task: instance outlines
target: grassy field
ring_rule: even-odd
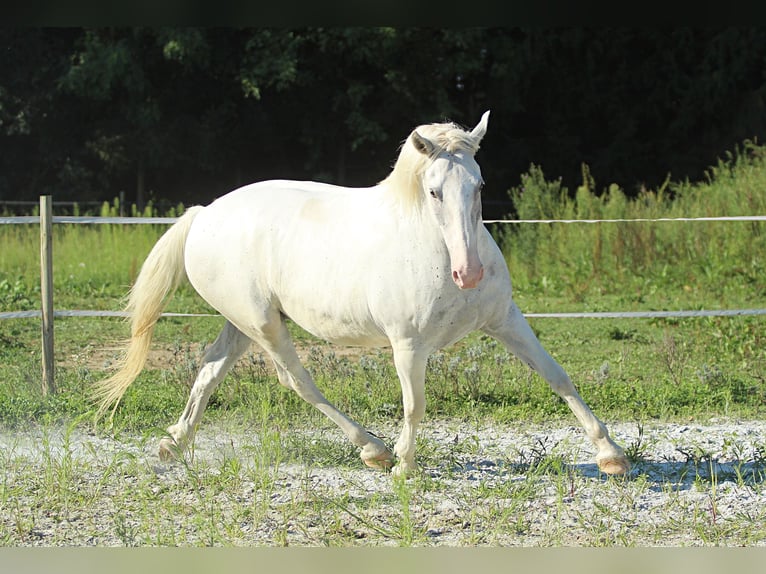
[[[491,230],[505,251],[514,281],[516,301],[525,312],[762,308],[766,296],[766,234],[763,222],[638,223],[494,225]],[[570,374],[583,397],[602,420],[639,428],[659,422],[685,423],[719,418],[761,420],[766,410],[766,352],[763,317],[715,317],[687,319],[530,319],[542,343]],[[55,321],[57,395],[45,397],[40,393],[40,321],[24,319],[0,321],[0,425],[4,428],[90,428],[88,390],[114,359],[113,343],[127,336],[127,325],[120,319],[72,318]],[[521,219],[689,217],[766,214],[766,162],[763,149],[749,144],[710,170],[708,182],[670,184],[629,201],[614,185],[601,194],[585,167],[582,187],[570,193],[533,166],[512,193]],[[536,375],[489,338],[474,335],[430,358],[427,380],[428,419],[483,425],[538,424],[577,425],[566,406]],[[259,348],[254,348],[214,394],[205,416],[208,423],[253,428],[269,448],[260,453],[273,464],[360,465],[354,449],[343,441],[323,440],[296,445],[279,430],[296,426],[327,429],[327,420],[277,383]],[[58,225],[54,237],[55,308],[117,310],[144,257],[166,226]],[[147,433],[154,439],[177,418],[187,398],[202,349],[215,338],[224,321],[216,318],[165,318],[158,325],[151,363],[128,392],[115,418],[112,433]],[[401,419],[400,392],[388,351],[339,350],[291,326],[306,364],[329,399],[370,429],[387,428]],[[0,226],[0,312],[38,308],[38,229],[33,226]],[[409,498],[439,486],[421,481],[409,487],[396,487],[386,495],[398,505],[397,523],[387,523],[390,541],[409,546],[425,539],[408,512]],[[54,488],[56,504],[78,505],[63,489],[74,472],[65,458],[52,458],[40,489]],[[167,311],[212,312],[187,286],[175,295]],[[125,515],[111,524],[121,542],[151,543]],[[6,510],[16,503],[7,474],[0,501]],[[214,476],[241,480],[242,468],[215,468]],[[226,486],[216,482],[192,491],[209,497]],[[29,516],[18,510],[19,532],[30,532]],[[255,516],[266,516],[267,502],[247,508]],[[629,445],[633,459],[641,462],[641,441]],[[5,526],[6,544],[16,544],[21,539]],[[571,474],[557,466],[562,490]],[[110,472],[123,472],[124,462],[106,465]],[[259,474],[260,487],[273,490],[275,486]],[[177,543],[178,539],[157,537],[156,544]],[[339,533],[332,544],[353,543]],[[186,481],[201,479],[190,466]],[[567,543],[566,537],[552,537],[547,543]],[[434,444],[419,445],[426,458]],[[724,536],[720,529],[707,532],[707,537]],[[212,505],[212,497],[199,500],[200,505]],[[79,469],[78,482],[88,472]]]

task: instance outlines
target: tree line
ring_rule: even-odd
[[[402,141],[416,124],[447,119],[472,127],[485,109],[491,109],[490,127],[479,156],[487,185],[487,211],[509,212],[510,206],[491,204],[508,199],[508,191],[534,163],[571,188],[578,186],[583,162],[604,187],[615,182],[631,196],[643,186],[656,189],[667,177],[698,179],[715,159],[744,140],[762,138],[766,124],[766,29],[494,28],[120,28],[5,28],[0,29],[0,201],[31,199],[49,193],[59,200],[110,200],[122,191],[131,202],[164,201],[203,204],[239,185],[266,178],[312,179],[356,186],[375,184],[388,173]]]

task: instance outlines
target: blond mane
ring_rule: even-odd
[[[436,152],[430,156],[424,154],[417,150],[412,141],[412,132],[402,145],[400,153],[391,173],[380,183],[404,205],[417,205],[421,197],[421,176],[425,170],[435,157],[444,152],[450,153],[467,152],[473,155],[478,151],[481,138],[477,138],[454,123],[433,123],[420,126],[413,131],[434,144]]]

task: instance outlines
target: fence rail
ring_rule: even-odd
[[[89,216],[52,216],[52,222],[55,224],[172,224],[179,218],[173,217],[111,217]],[[40,216],[0,216],[0,224],[37,224],[40,220]]]
[[[766,215],[758,215],[754,216],[727,216],[705,217],[687,217],[665,218],[646,218],[624,219],[620,218],[610,219],[538,219],[516,220],[484,220],[484,223],[519,223],[548,224],[561,223],[565,224],[580,223],[590,224],[599,223],[619,223],[642,222],[701,222],[724,221],[766,221]]]
[[[0,312],[0,320],[40,318],[42,331],[43,392],[55,392],[55,385],[53,371],[53,319],[67,317],[128,317],[127,313],[119,311],[79,310],[57,310],[53,309],[52,266],[52,224],[104,224],[129,225],[144,224],[167,225],[177,222],[177,217],[107,217],[85,216],[52,216],[52,196],[40,196],[40,216],[22,216],[0,217],[0,224],[39,224],[41,231],[41,310]],[[686,310],[668,311],[529,313],[524,314],[529,318],[592,318],[596,319],[651,318],[675,318],[757,316],[766,316],[766,309],[723,309],[719,310]],[[614,219],[549,220],[545,219],[518,220],[484,220],[490,224],[576,224],[650,222],[701,222],[724,221],[766,221],[766,215],[742,216]],[[163,313],[162,317],[219,317],[215,314],[176,313]]]
[[[597,312],[563,312],[541,313],[524,313],[525,318],[589,318],[596,319],[681,318],[724,317],[749,316],[766,316],[766,309],[722,309],[720,310],[681,310],[673,311]],[[125,311],[73,310],[54,310],[52,314],[54,318],[83,317],[111,317],[126,318],[131,316]],[[29,310],[25,311],[0,312],[0,320],[7,319],[19,319],[40,318],[42,314],[40,310]],[[161,317],[221,317],[217,313],[182,313],[168,312],[161,314]]]
[[[766,221],[766,215],[748,215],[742,216],[688,217],[665,218],[607,219],[485,219],[483,223],[492,224],[577,224],[649,222],[702,222],[725,221]],[[55,224],[171,224],[177,221],[178,217],[111,217],[89,216],[53,216],[51,221]],[[0,216],[0,224],[37,224],[41,219],[37,216]]]

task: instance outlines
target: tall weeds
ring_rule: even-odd
[[[557,291],[576,300],[585,292],[612,293],[631,291],[640,295],[640,289],[673,287],[688,292],[701,289],[718,296],[726,296],[731,278],[750,287],[751,295],[762,296],[766,291],[766,284],[762,254],[766,245],[766,222],[651,222],[511,224],[497,231],[516,285],[529,290]],[[630,198],[615,184],[599,190],[587,167],[583,165],[583,183],[572,193],[559,180],[546,179],[541,168],[534,165],[521,178],[521,186],[509,190],[519,219],[593,219],[597,220],[683,218],[766,214],[766,149],[749,141],[707,170],[706,181],[673,183],[668,180],[657,190],[641,190],[635,198]]]

